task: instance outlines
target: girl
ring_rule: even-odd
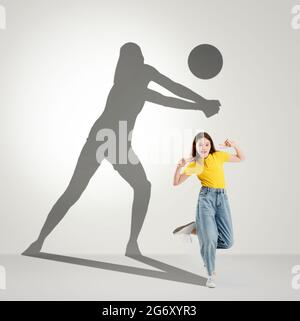
[[[198,196],[198,200],[196,210],[196,217],[195,221],[179,227],[172,232],[176,234],[182,233],[187,234],[197,234],[200,246],[200,252],[208,273],[208,277],[206,285],[211,288],[215,287],[215,261],[216,249],[229,249],[233,244],[233,231],[231,215],[225,183],[223,165],[224,162],[239,162],[245,159],[244,154],[235,142],[227,139],[221,146],[228,147],[233,147],[236,152],[236,156],[224,151],[216,151],[212,138],[205,132],[200,132],[195,136],[192,146],[192,155],[186,159],[182,158],[177,165],[174,177],[173,185],[176,186],[184,182],[191,175],[196,174],[202,185]],[[183,170],[182,168],[187,165]]]

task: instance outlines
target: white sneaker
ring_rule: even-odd
[[[196,224],[193,220],[193,222],[191,222],[187,224],[176,228],[173,232],[173,234],[191,234],[191,232],[196,228]]]
[[[216,287],[215,274],[212,274],[212,275],[208,277],[206,284],[206,286],[210,288],[214,288]]]
[[[192,242],[191,232],[196,228],[196,224],[194,221],[187,224],[176,228],[173,232],[174,235],[178,235],[182,236],[182,240],[185,242],[187,242],[188,239],[190,243],[191,242]]]

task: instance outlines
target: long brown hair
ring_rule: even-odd
[[[206,132],[199,132],[194,138],[192,145],[192,155],[196,160],[200,158],[201,157],[199,153],[198,153],[196,148],[196,144],[199,139],[201,139],[205,138],[210,141],[211,147],[209,153],[210,154],[215,153],[213,152],[217,152],[216,151],[213,140],[212,139],[210,135]]]

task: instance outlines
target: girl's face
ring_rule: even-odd
[[[209,140],[204,137],[198,140],[196,144],[196,149],[199,154],[201,157],[202,158],[206,158],[209,154],[210,148],[211,150],[211,145]]]

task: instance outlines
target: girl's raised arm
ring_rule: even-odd
[[[231,155],[228,161],[229,162],[240,162],[244,160],[245,160],[245,156],[243,152],[239,146],[233,141],[228,139],[226,139],[224,143],[225,144],[220,144],[221,146],[228,147],[233,147],[235,149],[236,153],[236,155]]]
[[[173,181],[173,185],[176,186],[184,182],[190,175],[186,175],[185,173],[180,174],[181,168],[185,166],[187,162],[191,161],[194,158],[191,156],[187,158],[182,158],[178,163],[176,167],[176,168]]]

